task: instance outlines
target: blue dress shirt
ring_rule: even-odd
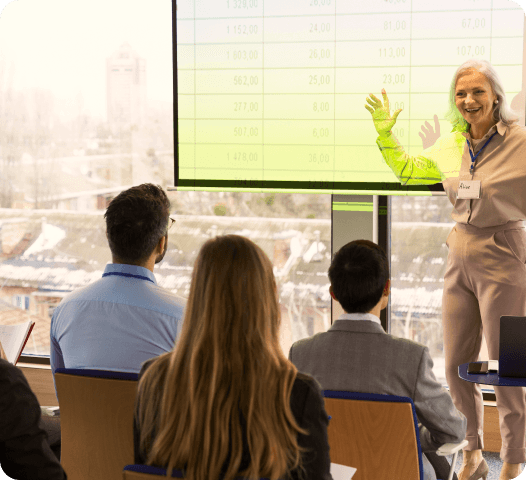
[[[74,368],[93,369],[139,373],[142,363],[151,358],[172,350],[181,329],[185,300],[158,286],[152,272],[144,267],[121,264],[108,264],[101,279],[66,296],[55,310],[51,322],[50,334],[51,346],[51,366],[53,374],[57,368]]]

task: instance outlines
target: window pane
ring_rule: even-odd
[[[124,0],[77,2],[66,0],[22,0],[8,4],[0,19],[0,323],[15,324],[31,319],[37,322],[24,353],[49,355],[49,325],[53,311],[65,294],[99,279],[111,257],[105,236],[104,211],[110,199],[127,187],[146,182],[172,186],[174,175],[173,118],[172,1],[165,0],[143,3]],[[160,284],[182,296],[187,296],[193,263],[201,245],[212,236],[225,233],[238,233],[254,240],[274,262],[282,309],[281,344],[286,355],[293,341],[328,328],[330,313],[327,271],[330,260],[330,195],[310,195],[173,192],[169,194],[178,220],[170,234],[169,251],[155,273]]]
[[[201,245],[208,239],[216,235],[237,234],[248,237],[261,247],[273,263],[280,297],[282,322],[281,345],[286,356],[292,342],[329,328],[330,322],[330,307],[327,272],[330,262],[331,237],[330,218],[330,195],[309,195],[206,192],[169,192],[173,213],[178,220],[169,235],[169,247],[165,258],[154,270],[158,284],[183,297],[188,296],[193,265]],[[27,210],[2,208],[0,212],[0,242],[2,258],[0,265],[0,324],[17,324],[31,319],[37,323],[23,353],[49,355],[49,327],[53,310],[67,293],[100,279],[107,262],[111,262],[111,256],[105,235],[104,209],[89,212],[66,210]]]
[[[173,207],[178,214],[177,221],[169,238],[169,247],[179,251],[179,255],[168,261],[175,266],[185,265],[187,278],[176,293],[187,298],[192,267],[200,247],[210,238],[216,235],[235,234],[246,236],[262,248],[273,264],[279,295],[281,310],[281,322],[280,343],[286,356],[293,342],[328,329],[330,325],[330,302],[328,272],[331,259],[331,195],[251,193],[229,192],[169,192]],[[158,270],[162,275],[168,269],[168,264],[165,259]],[[172,289],[171,284],[165,284],[166,288]]]
[[[440,383],[446,385],[442,324],[442,293],[448,253],[445,243],[448,235],[455,223],[451,219],[451,204],[446,196],[438,197],[390,197],[392,213],[391,246],[391,334],[413,340],[428,346],[434,363],[434,373]],[[481,361],[488,358],[486,343],[483,339]]]
[[[101,270],[110,257],[104,234],[103,212],[112,196],[132,185],[147,182],[173,186],[173,103],[172,0],[156,0],[147,4],[123,0],[76,2],[68,0],[22,0],[9,3],[1,10],[0,22],[0,323],[15,324],[33,319],[36,323],[24,353],[49,354],[49,322],[54,309],[66,293],[99,278]]]

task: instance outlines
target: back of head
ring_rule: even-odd
[[[280,314],[272,265],[265,253],[249,239],[236,235],[228,235],[213,238],[204,244],[194,266],[191,289],[187,305],[187,318],[192,318],[190,335],[197,341],[213,342],[219,351],[223,349],[226,353],[231,348],[246,355],[252,355],[255,347],[260,354],[273,356],[282,351],[277,344],[279,332]],[[195,339],[195,335],[202,333],[206,328],[209,332],[210,339]],[[261,343],[247,348],[247,339]]]
[[[346,313],[366,313],[373,309],[381,299],[386,283],[389,278],[389,266],[387,257],[383,249],[373,242],[366,240],[357,240],[346,244],[335,254],[329,268],[328,274],[334,295]]]
[[[267,475],[275,480],[300,463],[300,450],[297,444],[297,432],[302,431],[296,423],[290,409],[290,395],[297,370],[284,356],[279,343],[280,312],[272,264],[263,251],[249,239],[234,234],[212,238],[203,245],[195,262],[182,331],[171,357],[160,361],[150,367],[141,381],[140,391],[155,389],[158,374],[165,374],[164,391],[159,414],[145,412],[141,423],[146,424],[145,434],[141,434],[141,443],[147,445],[148,425],[157,424],[159,434],[153,443],[149,460],[154,464],[179,468],[186,465],[187,477],[196,479],[218,478],[223,464],[229,459],[225,480],[234,478],[239,473],[244,435],[248,441],[251,463],[243,473],[254,478]],[[246,426],[242,426],[240,413]]]
[[[137,264],[150,256],[162,236],[166,234],[169,216],[170,203],[166,194],[161,187],[151,184],[143,184],[123,191],[112,200],[105,213],[108,240],[112,255],[124,263]]]

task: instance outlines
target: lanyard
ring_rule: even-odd
[[[119,276],[136,278],[149,281],[153,283],[155,283],[154,281],[149,278],[145,276],[139,275],[130,274],[121,272],[107,272],[102,275],[102,277],[111,276]]]
[[[473,154],[470,147],[471,147],[469,140],[465,139],[468,145],[468,149],[471,157],[472,162],[470,168],[470,174],[473,175],[474,169],[474,165],[477,158],[482,151],[487,145],[493,137],[497,132],[496,130],[493,135],[486,141],[482,148],[478,151],[476,155],[473,155]]]

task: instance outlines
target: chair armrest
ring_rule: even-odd
[[[441,456],[445,456],[453,454],[469,444],[467,440],[463,440],[462,442],[458,443],[448,443],[444,444],[441,446],[439,448],[436,452],[437,455]]]

